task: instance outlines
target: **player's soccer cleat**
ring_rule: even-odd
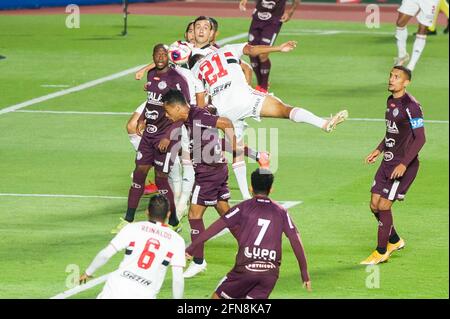
[[[403,249],[405,246],[406,245],[404,240],[401,237],[400,239],[397,243],[391,244],[393,243],[388,243],[387,248],[387,252],[390,256],[394,251],[397,251]]]
[[[267,94],[268,92],[267,90],[258,85],[255,87],[255,91],[256,90],[260,92],[265,93]]]
[[[376,249],[368,258],[360,262],[361,265],[374,265],[385,262],[388,260],[389,256],[389,254],[387,250],[385,254],[380,254]]]
[[[120,232],[121,229],[125,227],[125,226],[129,224],[129,222],[122,218],[120,218],[121,221],[120,222],[116,227],[111,230],[112,235],[113,234],[116,234]]]
[[[266,152],[259,152],[259,156],[258,163],[260,167],[261,168],[265,169],[269,169],[270,165],[270,153]]]
[[[144,191],[144,195],[146,195],[158,192],[158,188],[155,183],[152,183],[145,185]]]
[[[339,124],[345,121],[348,117],[348,111],[346,110],[342,110],[337,113],[329,119],[324,128],[324,131],[328,133],[332,132],[336,127]]]
[[[207,264],[205,260],[204,259],[202,264],[197,264],[192,261],[187,269],[183,274],[183,277],[186,278],[191,278],[202,272],[206,270]]]
[[[402,57],[400,57],[394,58],[394,66],[401,66],[405,64],[409,61],[410,57],[408,53],[406,53],[406,55]]]

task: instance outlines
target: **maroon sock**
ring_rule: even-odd
[[[250,57],[250,59],[251,65],[256,76],[257,80],[257,85],[260,85],[261,81],[260,63],[259,58],[257,57]]]
[[[174,195],[169,183],[168,179],[169,178],[165,177],[156,176],[155,179],[155,183],[157,186],[160,193],[161,194],[165,195],[169,201],[170,205],[169,225],[174,226],[175,226],[179,223],[176,212],[176,207],[174,199]]]
[[[128,198],[128,208],[135,209],[137,209],[141,197],[142,197],[144,190],[146,175],[146,174],[141,171],[136,169],[133,173],[133,182],[131,187],[130,188]]]
[[[393,224],[393,218],[391,210],[387,210],[381,211],[380,209],[379,214],[378,239],[378,244],[377,248],[378,252],[383,254],[386,252],[386,248],[388,243],[391,231]]]
[[[260,86],[266,90],[268,89],[268,83],[271,66],[270,58],[264,62],[260,62],[260,66],[261,80]]]
[[[205,231],[205,228],[204,223],[202,219],[189,219],[189,222],[191,230],[191,242],[193,242],[201,233]],[[203,259],[204,257],[204,243],[201,244],[196,246],[195,250],[193,251],[192,256],[194,257],[198,260],[199,259]]]

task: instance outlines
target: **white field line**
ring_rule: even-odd
[[[131,112],[100,112],[78,111],[63,111],[41,110],[18,110],[17,113],[40,113],[55,114],[78,115],[117,115],[128,116],[132,114]],[[373,122],[384,122],[386,119],[374,118],[349,118],[346,120],[350,121]],[[425,120],[425,123],[445,124],[449,124],[449,120]]]
[[[0,115],[19,110],[25,107],[45,101],[72,93],[84,90],[106,82],[111,81],[130,74],[135,72],[145,65],[140,65],[122,71],[117,73],[112,74],[92,81],[87,82],[77,86],[59,91],[53,93],[29,100],[1,109],[0,110]],[[220,46],[229,42],[247,37],[247,33],[242,33],[234,36],[228,37],[217,42]]]
[[[373,31],[367,30],[369,31],[357,30],[331,30],[309,29],[301,29],[291,30],[287,29],[289,30],[285,30],[280,33],[281,36],[291,35],[295,36],[296,35],[328,35],[345,34],[349,34],[372,35],[389,35],[393,37],[395,36],[394,32]]]

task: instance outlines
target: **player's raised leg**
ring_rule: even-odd
[[[396,33],[395,37],[397,41],[397,46],[398,52],[397,56],[394,60],[394,65],[403,65],[409,61],[410,57],[407,51],[407,46],[408,32],[407,25],[410,20],[414,14],[410,14],[410,15],[400,12],[401,8],[403,11],[402,6],[399,10],[398,18],[396,24]]]
[[[203,220],[203,215],[207,207],[201,205],[195,204],[191,204],[188,215],[191,232],[191,242],[193,242],[201,233],[205,231],[205,228]],[[192,254],[193,258],[189,266],[183,274],[184,278],[189,278],[193,277],[199,273],[205,271],[207,266],[206,260],[204,258],[204,244],[200,244],[202,245],[198,245]]]
[[[279,99],[273,96],[267,95],[263,102],[260,114],[261,117],[282,118],[290,119],[294,122],[300,123],[302,122],[310,124],[319,128],[327,132],[332,132],[336,127],[339,124],[346,120],[348,116],[348,112],[345,110],[340,111],[327,120],[317,116],[304,108],[292,107],[285,104]]]
[[[421,56],[426,44],[427,35],[428,31],[428,27],[424,25],[420,24],[419,25],[418,30],[414,44],[410,62],[407,66],[408,70],[414,71],[415,68],[417,63]]]

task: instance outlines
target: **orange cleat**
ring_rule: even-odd
[[[146,195],[158,192],[158,188],[155,183],[152,183],[145,185],[144,191],[144,195]]]
[[[267,95],[268,91],[262,87],[258,85],[255,87],[255,91],[256,90],[260,92],[265,93],[266,93]]]

